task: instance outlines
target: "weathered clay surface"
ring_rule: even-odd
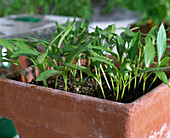
[[[43,138],[47,137],[54,138],[52,137],[69,138],[81,137],[90,138],[132,138],[159,137],[163,138],[167,136],[170,129],[170,89],[164,84],[162,84],[147,94],[137,100],[133,102],[128,104],[124,104],[86,96],[76,94],[33,85],[20,82],[4,78],[0,78],[0,115],[14,120],[17,129],[20,136],[24,138]],[[31,74],[27,73],[30,78]],[[13,75],[8,75],[9,78]]]

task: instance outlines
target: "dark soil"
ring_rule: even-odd
[[[102,92],[98,83],[92,78],[88,78],[84,85],[84,87],[82,90],[82,86],[81,84],[79,75],[77,75],[76,78],[76,86],[73,78],[69,78],[68,81],[68,92],[76,93],[91,96],[100,98],[104,99],[103,98]],[[120,96],[118,101],[124,103],[128,103],[132,102],[137,99],[157,86],[162,83],[158,78],[149,90],[148,89],[148,88],[152,81],[154,77],[154,73],[152,76],[147,79],[146,86],[146,90],[147,90],[144,94],[143,91],[143,82],[140,83],[135,90],[133,89],[134,83],[132,81],[131,88],[129,91],[126,89],[123,99],[120,98]],[[110,90],[106,84],[104,77],[102,77],[102,82],[105,94],[107,100],[116,101],[116,95],[114,91],[112,89]],[[57,81],[57,89],[61,90],[65,90],[64,83],[62,76],[60,76]],[[48,85],[48,87],[53,88],[55,87],[55,79],[54,77],[50,77],[47,81]],[[31,84],[35,84],[38,85],[43,86],[43,82],[37,82],[34,80],[32,80]],[[167,75],[169,79],[170,77],[170,73],[168,73]],[[109,83],[111,83],[110,81]],[[121,96],[121,93],[120,94]]]

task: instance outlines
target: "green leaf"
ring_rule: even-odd
[[[87,57],[90,59],[102,62],[107,64],[112,65],[114,63],[112,63],[108,60],[107,59],[102,57],[102,56],[98,57]]]
[[[54,53],[50,53],[47,55],[53,58],[55,58],[62,61],[63,62],[64,62],[63,58],[59,55]]]
[[[110,60],[110,59],[104,56],[98,56],[96,57],[88,57],[88,58],[98,61],[105,63],[111,66],[115,72],[115,73],[119,73],[120,75],[120,72],[114,65]]]
[[[162,71],[160,70],[156,70],[158,71],[154,71],[161,81],[166,84],[170,87],[168,81],[166,74]]]
[[[65,60],[65,63],[71,63],[73,59],[79,55],[81,53],[88,49],[88,45],[89,45],[94,41],[97,39],[93,39],[84,44],[75,49],[72,53],[67,56]]]
[[[36,50],[31,49],[30,47],[21,40],[15,41],[17,40],[12,40],[12,43],[16,45],[17,48],[19,48],[19,50],[13,53],[14,54],[10,56],[13,58],[17,58],[21,56],[24,56],[37,55],[40,53]]]
[[[14,39],[15,40],[11,40],[12,43],[16,45],[16,47],[20,50],[18,51],[23,51],[23,53],[28,53],[26,52],[30,53],[34,53],[38,54],[39,52],[37,48],[36,43],[25,40],[25,42],[23,39],[23,41],[19,39],[18,40]]]
[[[80,24],[79,28],[83,29],[84,25],[85,18],[83,18]]]
[[[85,73],[90,76],[94,76],[94,75],[89,68],[86,67],[73,64],[66,63],[65,65],[66,65],[72,68],[77,69]]]
[[[42,63],[43,65],[44,60],[47,55],[47,52],[43,53],[39,53],[41,54],[37,57],[37,63],[41,65]]]
[[[118,55],[109,49],[105,47],[101,46],[95,46],[89,45],[88,48],[93,49],[101,50],[105,51],[109,53],[117,59],[118,59]]]
[[[66,28],[65,32],[64,30],[64,35],[63,33],[58,43],[58,48],[60,48],[61,44],[65,38],[74,27],[75,25],[75,23],[73,23],[70,27]]]
[[[113,78],[114,76],[114,75],[110,65],[107,66],[105,71],[109,73],[109,76],[110,74]]]
[[[137,53],[138,48],[139,44],[139,43],[141,36],[140,32],[139,32],[135,33],[135,34],[131,41],[129,45],[128,54],[129,57],[131,61],[135,61],[136,57],[138,56]]]
[[[170,57],[166,56],[168,57],[163,58],[160,62],[160,66],[163,67],[167,66],[169,61]]]
[[[12,58],[18,58],[22,56],[29,56],[34,55],[35,56],[39,54],[38,52],[37,54],[37,52],[30,49],[26,51],[24,50],[20,50],[15,52],[11,57]]]
[[[132,41],[131,40],[135,34],[135,33],[130,30],[129,30],[125,28],[125,31],[121,33],[121,36],[124,40],[130,42],[128,41]]]
[[[144,54],[145,58],[145,66],[148,67],[151,65],[154,60],[155,54],[155,49],[153,43],[151,41],[150,37],[147,36],[145,40],[146,45],[145,46],[145,54],[144,52],[145,56]]]
[[[140,29],[140,27],[138,26],[136,27],[134,27],[130,29],[132,31]]]
[[[24,36],[25,40],[28,41],[27,39],[30,39],[34,42],[41,42],[45,44],[49,44],[49,42],[44,40],[37,39],[29,36]],[[15,40],[15,39],[11,39],[14,40]],[[23,39],[22,41],[24,41]],[[16,39],[16,40],[17,40],[18,39]]]
[[[9,51],[14,52],[14,51],[16,48],[14,45],[7,40],[3,39],[0,39],[0,45],[4,47],[9,50]]]
[[[56,29],[57,27],[63,29],[64,31],[65,27],[64,26],[59,24],[59,23],[56,22]]]
[[[56,70],[47,70],[43,72],[37,77],[36,81],[41,81],[46,79],[53,75],[54,75],[61,72],[58,71]]]
[[[13,64],[15,63],[11,60],[7,59],[0,59],[0,62],[6,62],[13,63]]]
[[[112,39],[113,35],[114,32],[115,34],[116,28],[115,24],[111,25],[108,26],[108,27],[103,30],[105,31],[102,31],[102,33],[105,32],[107,33],[107,36],[109,40]]]
[[[125,66],[126,69],[130,71],[132,71],[132,69],[130,65],[130,63],[126,63]]]
[[[55,69],[56,65],[57,67],[56,62],[54,62],[52,58],[48,57],[47,58],[47,64],[49,67],[53,67],[55,70],[56,68]]]
[[[19,40],[20,41],[12,41],[12,43],[16,45],[16,47],[22,50],[26,51],[31,49],[28,45],[23,42]]]
[[[163,56],[165,52],[166,48],[166,34],[165,29],[163,23],[162,23],[159,29],[157,39],[157,45],[158,59],[158,64],[160,64],[161,59]]]
[[[63,53],[70,52],[71,52],[75,49],[79,47],[77,46],[65,45],[67,46],[65,46],[61,49]]]
[[[170,58],[170,52],[165,52],[165,54],[167,54]]]
[[[66,27],[69,27],[70,25],[70,23],[69,18],[66,22]]]
[[[152,27],[148,34],[150,34],[148,35],[152,37],[152,42],[155,42],[158,28],[158,26],[153,26],[155,27]]]
[[[121,60],[125,49],[125,43],[123,39],[118,35],[116,35],[116,44],[117,42],[116,47],[120,58]]]
[[[168,68],[170,68],[170,64],[169,66],[163,67],[158,67],[145,69],[140,71],[138,74],[139,75],[143,73],[152,71],[161,70]]]

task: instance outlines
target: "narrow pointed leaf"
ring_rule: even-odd
[[[57,23],[56,22],[56,27],[60,28],[64,30],[66,28],[64,26]]]
[[[163,56],[165,52],[166,48],[166,34],[165,29],[163,23],[162,23],[159,29],[157,39],[157,45],[158,59],[158,64],[160,64],[161,59]]]
[[[38,64],[43,64],[44,60],[47,55],[47,52],[43,53],[39,53],[41,54],[37,57],[37,60]]]
[[[166,84],[170,87],[168,81],[166,74],[162,71],[160,70],[155,71],[156,74],[161,81]]]
[[[7,40],[3,39],[0,39],[0,45],[4,47],[10,51],[13,52],[15,48],[16,50],[16,47],[11,43]]]
[[[155,50],[154,46],[151,41],[150,37],[146,37],[145,42],[146,42],[145,49],[145,54],[144,52],[145,56],[144,54],[145,58],[145,66],[148,67],[151,65],[154,60],[155,54]]]
[[[104,58],[100,57],[87,57],[90,59],[102,62],[110,65],[112,64],[114,63],[112,63],[108,60]]]
[[[56,59],[61,60],[63,62],[64,61],[62,57],[63,56],[57,55],[59,54],[49,53],[48,56],[49,56]]]
[[[105,47],[101,46],[95,46],[89,45],[88,48],[93,49],[101,50],[105,51],[109,53],[117,59],[118,59],[118,55],[109,49]]]
[[[37,55],[40,54],[30,49],[26,51],[24,50],[20,50],[14,53],[11,57],[12,58],[18,58],[22,56],[29,56],[33,55]]]
[[[168,68],[170,68],[170,64],[169,66],[163,67],[157,67],[153,68],[145,69],[139,72],[138,75],[142,74],[143,73],[152,71],[161,70]]]
[[[75,49],[72,53],[67,56],[65,60],[65,63],[71,63],[73,59],[79,55],[81,53],[88,49],[88,45],[89,45],[94,41],[97,39],[93,39],[84,44]]]
[[[75,49],[79,47],[75,45],[76,46],[65,45],[67,46],[65,46],[62,48],[61,49],[63,53],[70,52],[71,52]]]
[[[105,63],[111,66],[114,71],[116,72],[114,73],[119,73],[120,75],[120,71],[116,68],[118,67],[115,67],[113,63],[110,61],[108,61],[110,60],[105,57],[102,58],[102,56],[99,57],[88,57],[88,58],[98,61]]]
[[[77,69],[89,75],[89,76],[93,76],[93,74],[90,69],[86,67],[73,64],[66,63],[65,65],[66,65],[72,68]]]
[[[13,63],[13,64],[15,63],[11,60],[5,59],[0,59],[0,62],[6,62]]]
[[[66,27],[69,27],[70,25],[70,23],[69,18],[66,22]]]
[[[162,67],[167,66],[169,61],[170,57],[166,56],[168,57],[163,58],[160,62],[160,66]]]
[[[47,70],[45,71],[38,76],[36,80],[37,81],[41,81],[46,79],[53,75],[54,75],[61,72],[57,71],[58,70]]]
[[[12,43],[16,45],[16,47],[22,50],[26,51],[30,49],[31,49],[28,45],[23,42],[19,40],[20,41],[12,41]]]
[[[123,39],[118,35],[116,35],[116,45],[117,51],[121,60],[122,57],[125,49],[125,43]]]
[[[148,34],[152,37],[152,42],[155,42],[158,28],[158,26],[153,26],[155,27],[152,27]]]
[[[131,41],[129,45],[128,54],[129,57],[131,61],[135,61],[136,57],[138,56],[137,53],[138,48],[140,39],[140,35],[141,36],[139,32],[135,34]]]
[[[58,48],[60,48],[61,44],[65,38],[73,28],[75,25],[75,24],[74,22],[71,26],[66,29],[64,33],[61,37],[58,43]]]

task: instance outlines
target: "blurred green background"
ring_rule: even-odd
[[[170,0],[0,0],[0,16],[5,16],[13,14],[26,13],[33,15],[34,14],[51,14],[56,15],[73,16],[85,18],[89,21],[91,20],[91,15],[92,15],[94,11],[93,10],[94,6],[101,6],[101,10],[103,14],[108,14],[114,10],[115,6],[126,9],[131,10],[131,11],[140,13],[142,17],[142,21],[145,21],[150,19],[156,24],[158,24],[164,21],[170,22]]]

